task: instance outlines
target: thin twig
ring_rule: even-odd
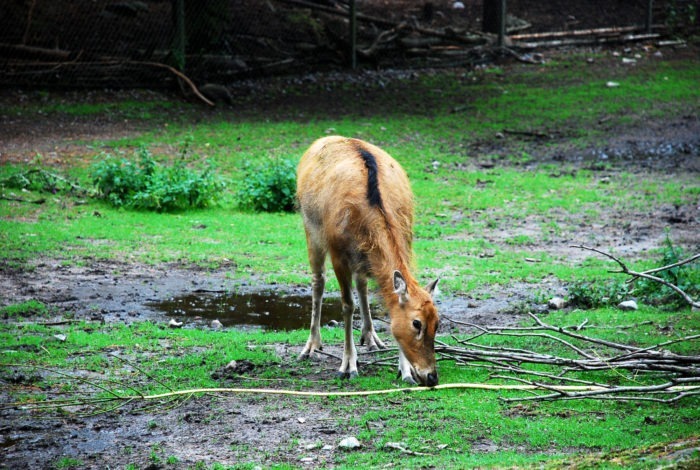
[[[632,280],[639,278],[645,278],[661,284],[671,289],[677,293],[690,305],[696,308],[700,308],[700,301],[696,301],[690,297],[687,293],[674,284],[656,276],[650,274],[659,272],[690,263],[700,258],[700,253],[692,256],[686,259],[670,265],[641,272],[634,271],[628,268],[625,263],[618,258],[606,252],[590,247],[583,245],[571,245],[572,248],[577,248],[594,252],[605,256],[614,261],[620,266],[620,270],[609,272],[627,274],[633,278]]]

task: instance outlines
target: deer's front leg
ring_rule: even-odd
[[[386,349],[386,347],[382,340],[379,338],[374,328],[369,307],[369,302],[367,284],[367,278],[364,276],[359,274],[355,276],[355,283],[358,294],[359,306],[362,318],[362,333],[360,341],[360,345],[365,345],[369,351],[372,351],[380,349]]]
[[[342,361],[337,375],[341,378],[349,379],[358,376],[357,363],[357,353],[353,339],[353,317],[354,305],[352,293],[352,275],[345,266],[334,264],[334,269],[340,286],[342,306],[342,311],[344,322],[344,348]]]
[[[322,270],[312,274],[312,309],[310,330],[310,334],[306,344],[299,357],[300,360],[307,359],[313,356],[316,351],[322,349],[322,344],[320,332],[320,325],[322,301],[325,283],[325,272]]]

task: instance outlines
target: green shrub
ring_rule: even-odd
[[[684,299],[676,292],[670,288],[658,282],[642,278],[635,282],[634,294],[650,305],[663,306],[673,309],[677,309],[687,305]],[[652,274],[678,287],[692,298],[696,299],[700,297],[700,268],[697,262],[675,267]],[[674,246],[667,235],[659,261],[659,267],[668,266],[676,263],[687,257],[680,248]]]
[[[41,192],[47,192],[52,194],[69,192],[80,193],[86,192],[76,183],[71,181],[64,177],[41,168],[35,168],[22,172],[16,173],[0,181],[0,188],[5,188],[18,189]]]
[[[619,278],[611,279],[603,279],[581,280],[573,282],[569,287],[569,303],[574,306],[585,308],[596,308],[605,306],[616,305],[632,295],[643,303],[660,307],[665,307],[672,310],[681,308],[687,305],[684,299],[672,289],[656,281],[642,278],[637,278],[633,284],[626,282],[629,278],[620,273]],[[686,264],[652,274],[678,287],[694,299],[700,297],[700,269],[697,262],[693,264]],[[659,260],[658,267],[668,266],[677,263],[686,257],[681,249],[674,246],[671,240],[667,237]]]
[[[625,300],[628,290],[626,283],[621,279],[600,279],[582,280],[574,281],[569,287],[568,301],[571,306],[589,309],[615,305]]]
[[[296,166],[293,161],[286,159],[270,159],[265,160],[262,164],[247,167],[241,189],[237,192],[236,197],[239,207],[248,210],[268,212],[294,212],[295,204],[296,182]]]
[[[217,174],[213,165],[209,163],[199,172],[188,168],[185,161],[186,146],[179,159],[171,166],[164,166],[157,163],[147,149],[139,149],[136,162],[124,158],[118,159],[109,154],[102,154],[102,160],[92,166],[91,176],[99,196],[116,206],[136,209],[160,211],[170,211],[205,207],[216,202],[226,185],[222,177]]]

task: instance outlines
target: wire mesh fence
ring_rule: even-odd
[[[342,0],[102,0],[84,1],[56,0],[7,0],[0,10],[0,85],[35,87],[170,87],[179,82],[178,69],[197,83],[230,83],[244,77],[345,68],[355,61],[361,67],[445,67],[470,65],[490,59],[495,41],[488,22],[496,0],[433,1],[419,0]],[[518,48],[567,44],[578,45],[585,34],[589,44],[599,44],[642,33],[658,34],[697,28],[698,0],[585,0],[574,2],[563,0],[511,0],[506,3],[506,47]],[[350,4],[356,5],[356,26],[352,26]]]

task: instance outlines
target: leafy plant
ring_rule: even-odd
[[[134,195],[146,190],[147,184],[154,174],[156,165],[149,151],[144,148],[139,148],[137,155],[138,162],[133,162],[125,158],[119,160],[110,154],[100,154],[101,160],[92,166],[91,176],[99,195],[106,199],[114,206],[128,206]]]
[[[41,192],[47,192],[53,194],[72,191],[83,192],[83,189],[77,184],[68,180],[67,178],[40,168],[34,168],[23,172],[16,173],[0,181],[0,187],[27,190]]]
[[[595,279],[575,280],[569,287],[569,294],[568,299],[570,304],[577,307],[589,309],[602,307],[611,305],[615,305],[624,300],[628,290],[624,280],[620,279]]]
[[[678,0],[671,0],[666,7],[666,13],[667,15],[665,23],[671,30],[688,32],[696,22],[698,13],[698,7],[692,2],[685,2]]]
[[[274,159],[270,158],[257,166],[251,166],[247,168],[242,188],[235,194],[240,208],[261,212],[292,212],[295,207],[296,175],[296,165],[289,159]]]
[[[222,177],[217,174],[213,165],[209,163],[199,172],[188,168],[184,158],[187,152],[187,146],[185,146],[180,158],[171,166],[164,166],[157,163],[147,149],[142,148],[138,151],[136,163],[125,158],[117,159],[109,154],[103,154],[103,159],[92,166],[91,175],[99,195],[115,206],[146,210],[163,211],[170,211],[205,207],[215,202],[226,185]]]
[[[635,294],[649,304],[657,306],[665,306],[671,309],[677,309],[687,305],[684,301],[676,292],[660,283],[647,279],[639,279],[636,283]],[[653,274],[676,286],[693,298],[700,297],[700,269],[697,264],[685,264]],[[681,248],[674,246],[672,240],[667,236],[662,249],[658,267],[668,266],[677,263],[686,257]]]

